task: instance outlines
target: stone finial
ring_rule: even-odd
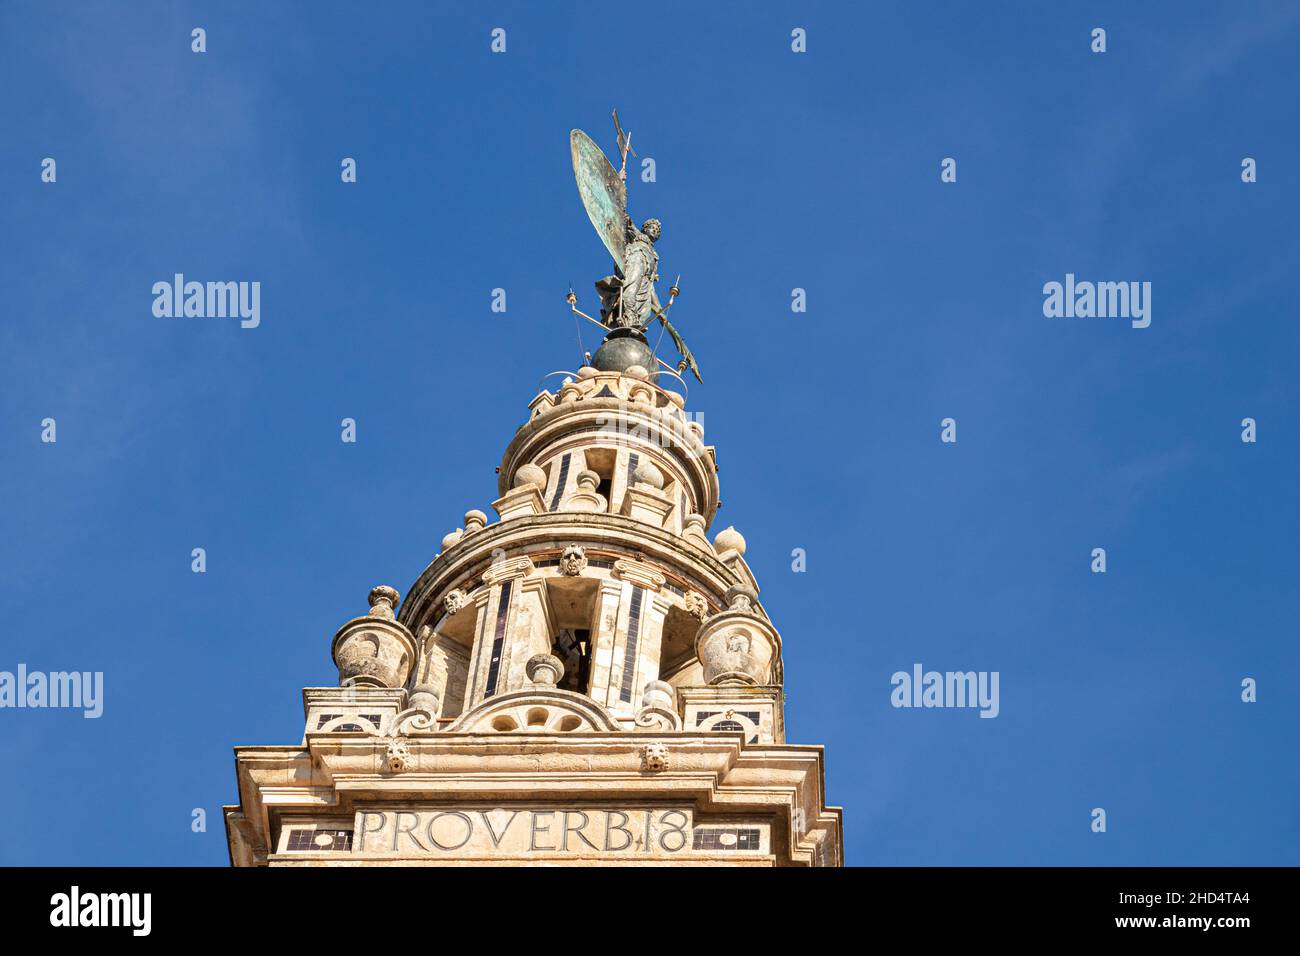
[[[469,535],[481,530],[486,526],[487,521],[487,517],[484,512],[477,510],[471,510],[466,512],[464,518],[465,526],[464,535]]]
[[[521,466],[515,473],[513,480],[513,486],[517,488],[529,485],[534,485],[544,489],[547,479],[546,471],[532,462]]]
[[[705,548],[710,546],[705,532],[706,520],[703,515],[693,512],[686,515],[683,521],[682,536],[691,537],[701,542]]]
[[[607,511],[608,503],[605,497],[599,494],[597,490],[600,480],[599,474],[589,469],[582,469],[576,476],[577,488],[563,500],[560,510],[598,513]]]
[[[745,585],[735,585],[728,589],[724,596],[729,611],[745,613],[753,613],[758,599],[757,592]]]
[[[746,540],[733,526],[729,526],[715,536],[714,543],[715,550],[720,554],[732,550],[743,556],[746,549]]]
[[[373,588],[369,594],[370,616],[387,620],[393,620],[395,616],[394,609],[400,600],[400,593],[390,586],[382,585]]]
[[[650,375],[647,368],[637,363],[626,368],[623,373],[629,377],[640,380],[648,380]]]
[[[526,673],[529,679],[536,685],[547,687],[553,687],[557,685],[564,672],[564,665],[558,658],[550,654],[538,654],[530,658],[526,664]]]
[[[456,544],[463,537],[464,533],[462,529],[458,528],[448,534],[442,539],[441,546],[444,552]]]
[[[663,473],[654,463],[646,459],[642,459],[638,464],[633,476],[634,482],[647,484],[656,489],[663,490],[665,479]]]
[[[582,547],[575,545],[569,545],[564,549],[559,562],[559,569],[564,576],[577,576],[585,570],[588,564],[588,560]]]

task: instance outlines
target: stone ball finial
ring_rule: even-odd
[[[576,477],[578,488],[589,491],[595,491],[600,481],[600,475],[596,472],[589,469],[582,469]]]
[[[720,553],[730,550],[734,550],[743,556],[746,550],[746,540],[733,526],[729,526],[717,534],[714,540],[714,547]]]
[[[370,616],[391,620],[394,616],[394,609],[400,600],[400,593],[390,586],[381,585],[373,588],[369,591]]]
[[[564,665],[558,658],[550,654],[538,654],[530,658],[526,664],[526,674],[533,683],[543,686],[555,687],[564,672]]]
[[[633,477],[635,483],[643,483],[648,484],[657,489],[662,490],[664,486],[665,480],[663,473],[653,462],[644,459],[639,462]]]
[[[471,510],[466,512],[464,517],[465,527],[464,534],[468,535],[483,529],[486,525],[487,521],[487,517],[485,513],[479,510]]]
[[[443,537],[441,544],[442,550],[445,551],[456,544],[463,537],[464,533],[462,529],[458,528],[452,532]]]
[[[632,378],[640,380],[647,380],[649,377],[649,372],[647,368],[639,364],[634,364],[625,369],[624,374]]]
[[[532,485],[544,488],[547,480],[546,472],[539,466],[532,463],[528,463],[521,466],[515,473],[512,485],[516,488]]]

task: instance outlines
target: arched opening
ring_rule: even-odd
[[[590,629],[560,629],[554,640],[552,653],[564,663],[564,673],[556,687],[560,689],[583,693],[587,693],[590,677],[592,647]]]

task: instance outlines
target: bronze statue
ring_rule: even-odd
[[[581,130],[571,130],[571,153],[578,189],[588,216],[614,261],[614,273],[595,283],[601,300],[600,325],[611,330],[594,363],[602,368],[602,357],[610,367],[642,363],[652,370],[658,361],[643,335],[656,318],[661,321],[683,357],[676,370],[679,374],[688,368],[702,382],[695,359],[665,314],[681,291],[674,281],[667,305],[661,304],[656,291],[659,257],[655,247],[663,229],[658,219],[647,219],[638,230],[627,212],[626,161],[631,152],[630,135],[623,132],[615,110],[614,118],[623,166],[617,173],[598,146]],[[576,297],[570,292],[569,302],[576,313]]]
[[[661,234],[661,223],[656,219],[648,219],[639,231],[625,214],[625,235],[623,275],[609,275],[595,284],[602,303],[601,320],[610,328],[624,327],[644,331],[656,315],[652,313],[661,311],[654,285],[659,278],[657,271],[659,257],[653,246]]]

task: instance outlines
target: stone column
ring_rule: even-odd
[[[503,560],[490,567],[483,577],[485,587],[480,601],[474,648],[471,656],[469,688],[463,707],[468,710],[486,698],[531,685],[525,666],[531,656],[550,652],[553,624],[545,583],[528,557]]]
[[[658,593],[667,579],[652,565],[624,559],[615,563],[615,578],[606,581],[602,587],[599,629],[593,637],[595,644],[594,673],[590,697],[605,705],[616,717],[631,719],[640,707],[642,693],[646,682],[657,679],[663,625],[670,603]]]

